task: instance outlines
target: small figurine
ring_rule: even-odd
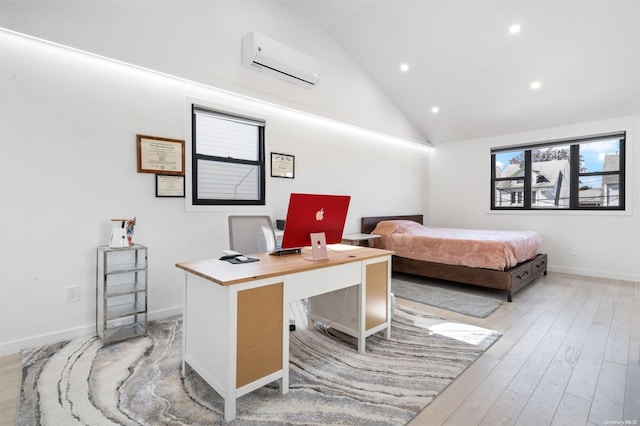
[[[126,232],[128,244],[130,246],[134,245],[133,240],[134,227],[136,223],[136,217],[132,218],[134,219],[130,219],[126,220]]]

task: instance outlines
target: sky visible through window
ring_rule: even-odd
[[[582,161],[583,172],[595,172],[602,171],[604,166],[604,160],[606,155],[615,154],[619,153],[619,138],[598,141],[597,142],[583,143],[580,146],[580,150]],[[500,171],[504,171],[505,167],[510,163],[511,159],[522,153],[522,159],[524,150],[515,150],[513,151],[496,153],[496,165],[499,167]]]

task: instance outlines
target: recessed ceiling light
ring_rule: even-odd
[[[432,113],[434,113],[434,114],[439,112],[439,107],[435,106],[431,108]]]
[[[409,65],[405,63],[404,63],[400,65],[400,70],[404,72],[407,72],[409,69]]]
[[[530,87],[532,90],[536,90],[540,88],[541,86],[541,82],[539,81],[533,81],[532,83],[531,81]]]
[[[520,32],[521,28],[519,24],[513,24],[509,29],[510,33],[512,34],[516,34]]]

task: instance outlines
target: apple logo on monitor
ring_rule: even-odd
[[[318,221],[322,221],[324,218],[324,209],[322,208],[318,211],[317,210],[315,217],[317,222]]]

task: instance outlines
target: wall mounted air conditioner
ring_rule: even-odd
[[[253,31],[242,38],[242,61],[245,66],[271,74],[286,81],[305,88],[312,88],[318,83],[321,65],[318,60],[277,41]]]

